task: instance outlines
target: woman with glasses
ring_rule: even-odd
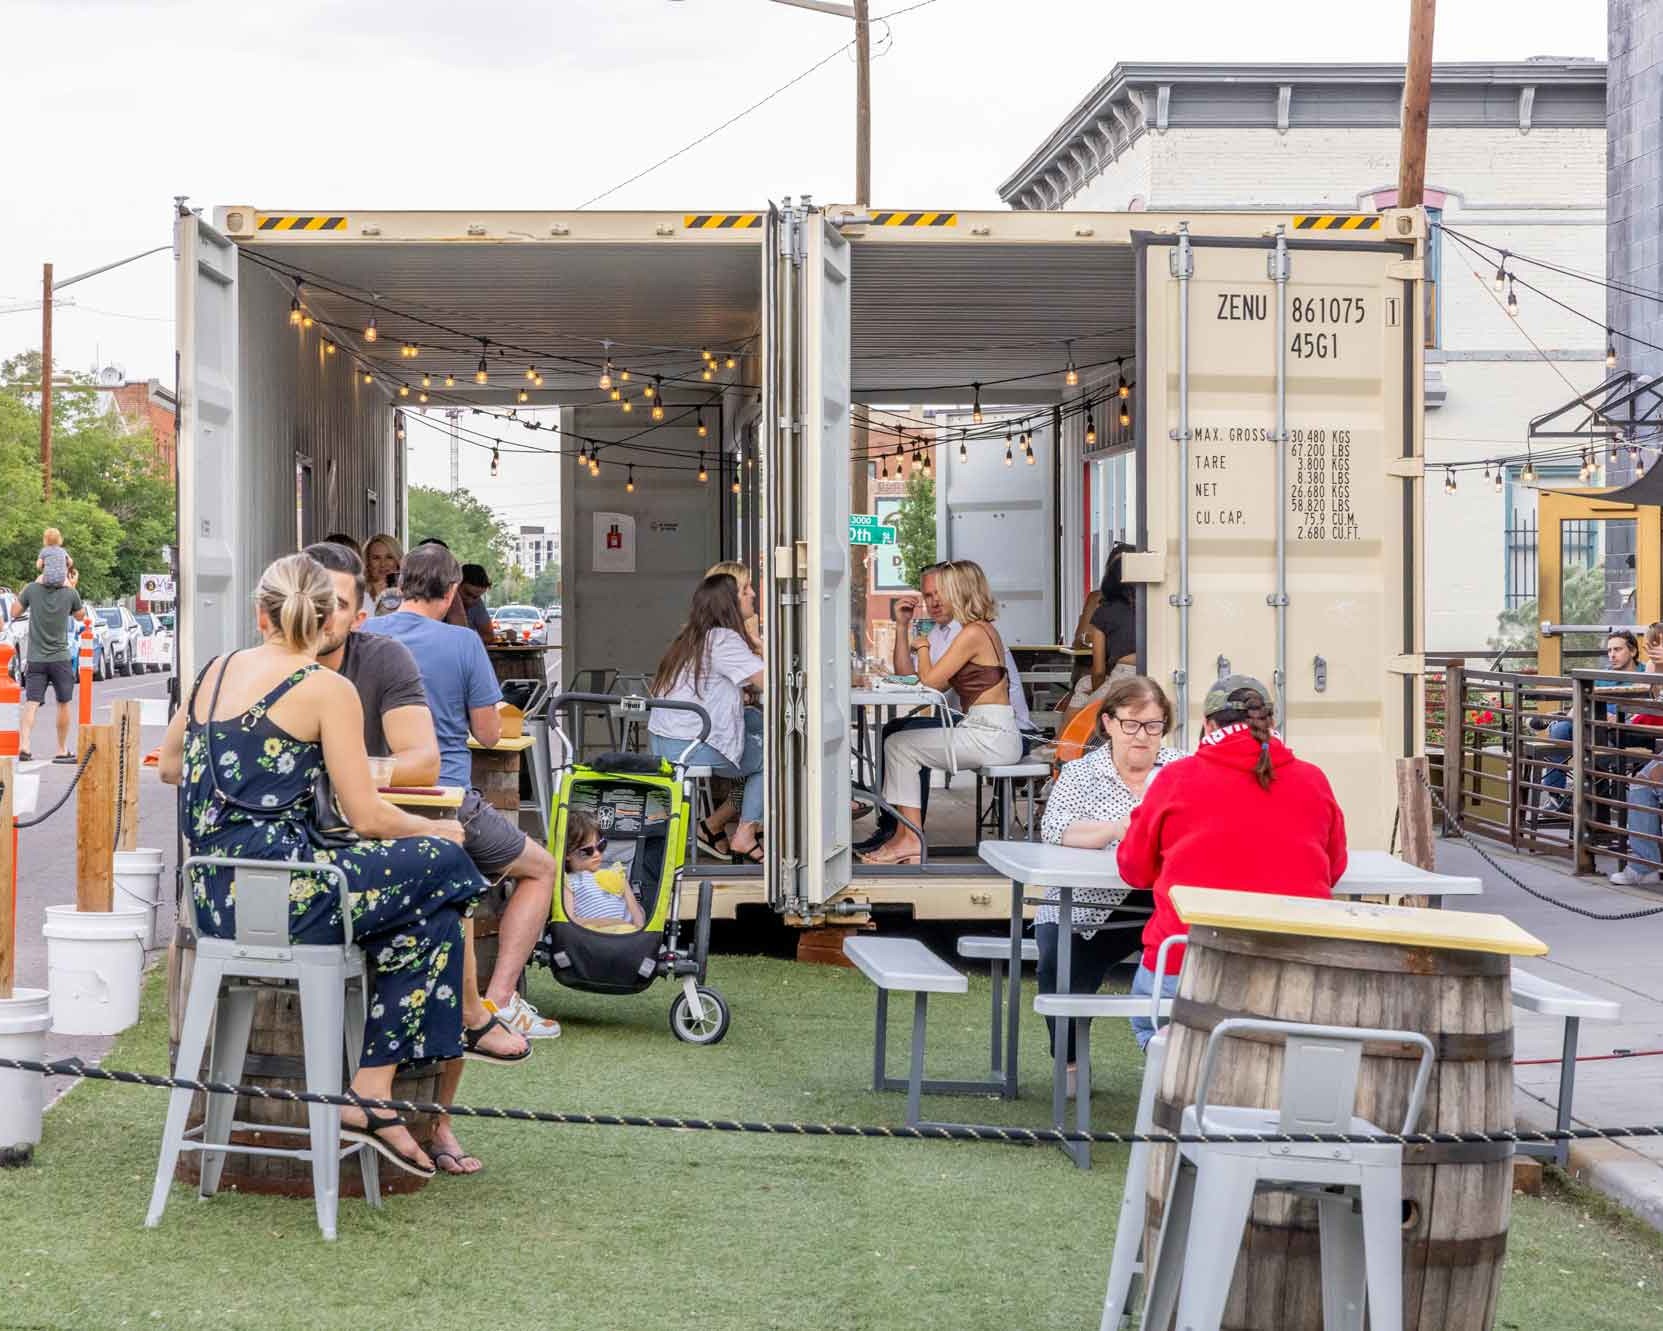
[[[1062,767],[1041,822],[1042,839],[1050,843],[1096,850],[1111,850],[1125,837],[1132,816],[1160,769],[1184,755],[1162,743],[1173,724],[1173,707],[1156,680],[1136,675],[1111,682],[1099,717],[1107,743]],[[1123,930],[1101,928],[1112,923],[1127,888],[1077,890],[1072,918],[1077,931],[1071,945],[1070,993],[1095,994],[1110,968],[1135,947]],[[1035,929],[1039,952],[1038,987],[1040,993],[1057,993],[1058,907],[1050,903],[1038,907]],[[1075,1063],[1073,1022],[1067,1029],[1069,1090],[1072,1095]],[[1057,889],[1046,888],[1047,902],[1057,900]],[[1054,1039],[1055,1019],[1047,1018]]]

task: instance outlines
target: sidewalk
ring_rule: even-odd
[[[1504,914],[1549,944],[1549,956],[1527,961],[1528,968],[1550,979],[1622,1004],[1622,1020],[1615,1024],[1585,1022],[1581,1028],[1580,1056],[1663,1048],[1663,913],[1648,919],[1617,922],[1591,920],[1533,898],[1498,875],[1458,841],[1440,841],[1436,857],[1439,870],[1483,877],[1486,892],[1480,898],[1451,898],[1460,908]],[[1663,1123],[1663,1056],[1579,1063],[1575,1091],[1575,1123],[1579,1126],[1637,1126]],[[1663,1229],[1663,1138],[1572,1144],[1570,1171],[1657,1228]],[[1641,889],[1616,889],[1599,878],[1571,876],[1564,862],[1516,855],[1481,842],[1486,852],[1522,882],[1563,902],[1605,914],[1663,906],[1663,895]],[[1553,1127],[1559,1072],[1557,1063],[1517,1069],[1515,1101],[1520,1126],[1541,1129]],[[1557,1058],[1561,1052],[1562,1022],[1515,1009],[1516,1059]]]

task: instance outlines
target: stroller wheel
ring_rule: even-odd
[[[712,1045],[721,1041],[727,1033],[730,1022],[730,1011],[725,999],[717,990],[701,985],[696,988],[703,1016],[695,1014],[685,991],[677,994],[669,1013],[670,1026],[676,1037],[684,1042],[697,1045]]]

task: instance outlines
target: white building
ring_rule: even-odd
[[[1434,218],[1475,247],[1438,232],[1430,254],[1436,305],[1427,357],[1427,648],[1434,650],[1480,648],[1495,634],[1497,611],[1535,596],[1534,535],[1511,535],[1535,510],[1510,464],[1499,489],[1476,471],[1460,473],[1456,494],[1445,495],[1437,464],[1521,455],[1530,418],[1561,405],[1605,378],[1604,293],[1597,285],[1514,261],[1510,267],[1571,311],[1520,289],[1518,317],[1510,318],[1490,282],[1498,263],[1486,244],[1602,278],[1605,264],[1606,100],[1603,62],[1541,58],[1519,63],[1436,65],[1430,112],[1426,203]],[[1367,212],[1396,204],[1402,65],[1314,64],[1198,65],[1118,64],[999,189],[1012,208],[1088,210]],[[1086,461],[1094,534],[1125,529],[1124,464]],[[1543,481],[1576,484],[1578,461],[1536,467]]]
[[[519,529],[517,544],[517,565],[531,578],[538,577],[549,564],[558,564],[560,556],[559,532],[546,530],[543,526],[523,525]]]

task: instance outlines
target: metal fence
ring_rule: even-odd
[[[1539,530],[1537,513],[1532,509],[1512,511],[1504,531],[1505,578],[1504,583],[1505,609],[1512,610],[1537,599],[1539,588]],[[1602,534],[1599,520],[1565,520],[1561,525],[1561,555],[1563,568],[1592,568],[1601,561]]]
[[[1569,859],[1580,873],[1621,864],[1643,873],[1663,869],[1657,818],[1663,794],[1663,682],[1639,675],[1634,684],[1612,685],[1609,671],[1579,670],[1560,676],[1473,668],[1454,660],[1428,677],[1428,747],[1449,815],[1467,831],[1524,851]]]

